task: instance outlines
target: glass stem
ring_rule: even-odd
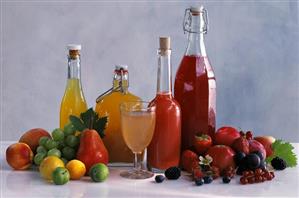
[[[134,152],[134,166],[135,170],[139,170],[138,157],[138,153]]]

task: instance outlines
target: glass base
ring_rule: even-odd
[[[132,179],[145,179],[150,178],[154,176],[154,173],[144,170],[138,170],[132,169],[134,170],[125,171],[121,172],[120,175],[121,176],[125,178]]]

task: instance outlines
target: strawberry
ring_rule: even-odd
[[[190,150],[187,150],[183,151],[181,158],[181,164],[183,169],[190,173],[192,173],[193,169],[195,169],[199,167],[199,160],[198,155],[194,152]]]
[[[249,143],[245,136],[242,136],[240,137],[233,142],[232,147],[235,151],[244,152],[246,154],[250,153],[249,152]]]
[[[194,140],[193,145],[197,154],[200,155],[205,154],[208,149],[212,146],[212,140],[210,136],[206,134],[202,134],[200,135],[195,135],[195,136]]]
[[[196,168],[194,169],[193,169],[192,173],[192,177],[194,180],[204,177],[204,173],[202,172],[200,168]]]

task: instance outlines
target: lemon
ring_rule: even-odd
[[[47,156],[41,163],[39,169],[40,173],[43,178],[48,180],[52,180],[52,174],[54,170],[58,167],[64,167],[64,162],[59,158],[55,156]]]
[[[73,180],[77,180],[84,176],[86,172],[86,168],[83,162],[74,159],[74,160],[69,161],[66,166],[66,167],[68,170],[70,174],[70,178]]]

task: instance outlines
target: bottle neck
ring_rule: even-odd
[[[121,72],[123,73],[116,71],[115,72],[113,79],[113,90],[120,90],[122,92],[126,93],[128,92],[129,82],[129,76],[127,71],[125,72]]]
[[[172,89],[171,80],[171,50],[159,50],[158,53],[158,65],[157,84],[157,94],[171,94],[171,87]]]
[[[73,57],[68,56],[68,79],[79,79],[81,78],[80,63],[80,56],[76,56],[75,58]]]
[[[201,18],[202,18],[202,15],[191,15],[191,26],[190,30],[188,34],[188,43],[185,55],[192,56],[190,55],[197,56],[206,56],[206,51],[204,41],[204,34],[202,31],[203,25],[204,25]]]

